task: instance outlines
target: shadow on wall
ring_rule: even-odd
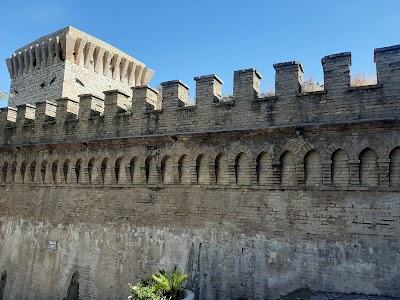
[[[330,292],[318,291],[313,290],[306,286],[302,288],[297,289],[290,293],[281,296],[278,300],[396,300],[400,298],[398,298],[385,296],[371,295],[354,294],[334,293]]]
[[[6,282],[7,276],[7,272],[5,271],[1,274],[0,283],[0,300],[3,300],[4,298],[4,293]]]
[[[72,276],[69,287],[68,286],[67,294],[65,298],[62,299],[65,300],[81,300],[79,297],[79,274],[76,270]]]

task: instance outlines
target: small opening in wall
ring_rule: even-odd
[[[34,68],[37,64],[36,59],[34,59],[33,62],[33,63]]]
[[[52,85],[56,79],[56,77],[55,77],[50,81],[49,85]]]
[[[18,91],[16,90],[14,90],[14,93],[18,95]]]
[[[85,86],[82,81],[80,81],[77,77],[76,79],[76,83],[77,83],[84,87]]]
[[[40,85],[41,88],[44,88],[45,86],[45,82],[42,82]]]

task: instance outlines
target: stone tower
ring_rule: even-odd
[[[148,85],[155,72],[147,67],[141,62],[112,46],[70,26],[38,39],[17,50],[6,62],[11,78],[10,98],[9,106],[17,106],[23,104],[31,104],[41,101],[53,101],[58,98],[67,97],[73,100],[79,100],[78,95],[90,93],[104,99],[102,91],[116,89],[130,95],[132,86]]]

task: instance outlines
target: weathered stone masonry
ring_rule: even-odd
[[[175,263],[192,275],[188,285],[200,299],[273,299],[306,285],[317,290],[345,293],[376,294],[400,298],[400,119],[400,45],[375,50],[378,80],[376,86],[350,87],[350,52],[322,58],[326,88],[320,92],[303,93],[301,87],[303,68],[298,62],[276,64],[276,97],[259,97],[261,75],[254,69],[235,71],[233,97],[228,101],[221,101],[222,80],[214,75],[196,77],[196,106],[188,106],[188,86],[179,80],[162,83],[162,98],[157,96],[157,91],[145,85],[133,86],[132,91],[108,90],[101,96],[98,90],[87,91],[76,98],[70,96],[43,102],[37,95],[31,103],[0,111],[0,160],[0,272],[7,271],[4,299],[61,299],[65,297],[72,275],[79,271],[79,292],[82,299],[124,298],[128,295],[127,282],[132,282],[161,268],[171,268]],[[57,241],[57,250],[47,249],[49,241]]]

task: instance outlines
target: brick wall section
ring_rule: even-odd
[[[156,271],[161,267],[170,268],[175,262],[193,275],[187,284],[203,299],[234,299],[238,297],[261,299],[267,296],[272,299],[306,285],[316,289],[340,292],[399,296],[399,262],[396,252],[400,245],[400,191],[398,186],[399,122],[364,123],[308,127],[299,138],[292,127],[243,132],[229,132],[156,137],[142,137],[101,141],[0,148],[1,184],[0,266],[10,274],[6,289],[7,299],[21,299],[33,294],[64,298],[72,274],[78,269],[80,276],[80,295],[85,299],[108,299],[110,294],[120,298],[127,296],[126,283]],[[58,251],[46,249],[50,240],[58,241]],[[288,170],[293,181],[285,181],[280,172]],[[336,182],[347,182],[350,175],[350,185],[337,187]],[[385,178],[392,184],[384,186]]]

